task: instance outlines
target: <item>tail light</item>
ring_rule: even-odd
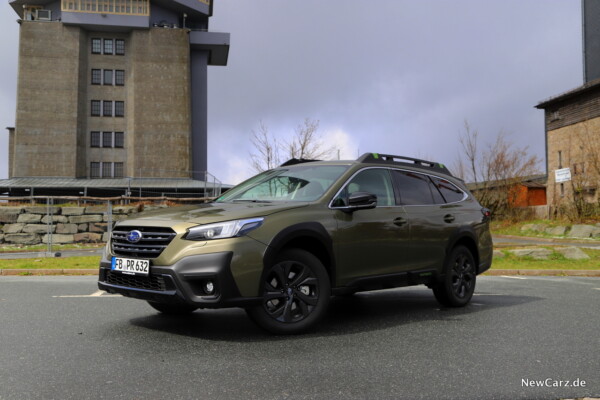
[[[490,210],[486,208],[482,208],[481,211],[484,217],[486,218],[490,218],[492,213],[491,210]]]

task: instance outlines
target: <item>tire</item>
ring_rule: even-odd
[[[309,252],[299,249],[288,249],[279,254],[272,265],[263,274],[260,288],[263,300],[260,305],[247,309],[248,316],[260,327],[274,334],[296,334],[304,332],[313,327],[323,318],[326,313],[331,294],[330,280],[327,271],[319,259]]]
[[[148,304],[156,310],[164,314],[171,315],[186,315],[191,313],[197,309],[197,307],[192,306],[185,304],[174,304],[160,303],[149,301],[148,300]]]
[[[438,302],[442,305],[449,307],[461,307],[466,305],[471,299],[475,290],[476,280],[476,268],[474,258],[471,252],[467,247],[461,246],[456,246],[445,261],[444,270],[444,277],[442,281],[432,287],[433,292]]]

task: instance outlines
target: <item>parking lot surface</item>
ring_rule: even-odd
[[[94,277],[0,277],[0,399],[332,399],[546,399],[600,397],[600,278],[558,277],[478,277],[477,291],[470,305],[462,309],[442,309],[425,286],[357,294],[349,298],[334,298],[327,318],[314,333],[283,338],[264,333],[249,320],[243,310],[200,310],[187,317],[163,317],[142,301],[98,293]]]

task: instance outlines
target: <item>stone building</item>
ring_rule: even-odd
[[[548,175],[547,186],[547,204],[554,207],[565,205],[598,203],[600,186],[600,3],[596,0],[582,0],[583,30],[583,51],[584,85],[539,103],[536,107],[545,111],[546,167]]]
[[[547,153],[547,169],[548,173],[547,188],[547,197],[548,205],[553,206],[572,204],[574,200],[580,200],[590,204],[598,201],[598,189],[600,185],[600,80],[595,80],[587,83],[580,87],[540,103],[536,107],[545,110],[545,118]]]
[[[126,177],[206,179],[207,161],[207,66],[212,65],[226,65],[229,51],[229,33],[208,32],[209,18],[212,14],[212,0],[8,0],[20,19],[20,34],[16,121],[14,129],[9,129],[9,178],[56,177],[86,180],[101,178],[117,179]]]

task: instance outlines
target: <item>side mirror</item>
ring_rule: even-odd
[[[349,204],[346,211],[352,212],[358,210],[375,208],[377,204],[377,196],[371,193],[367,192],[354,192],[349,195],[348,200]]]

